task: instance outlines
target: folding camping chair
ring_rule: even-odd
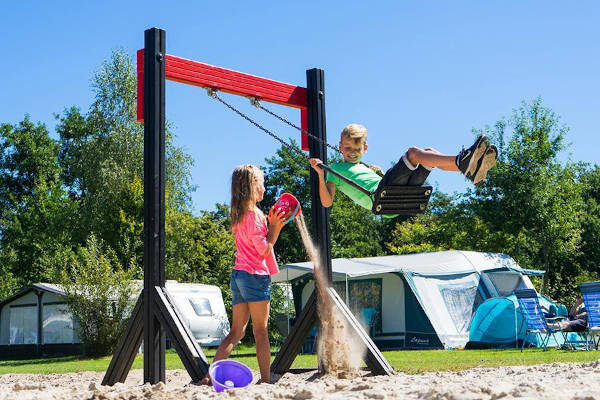
[[[276,313],[274,316],[274,321],[279,337],[276,342],[275,346],[276,348],[275,353],[279,352],[281,346],[289,334],[291,328],[289,324],[289,318],[288,314],[282,313]]]
[[[525,318],[526,328],[526,336],[531,333],[538,337],[545,352],[547,349],[547,345],[551,337],[560,332],[565,339],[565,334],[559,329],[550,328],[545,319],[539,304],[537,293],[534,289],[521,289],[514,292],[517,298],[521,312]],[[521,351],[523,351],[526,340],[523,340]]]
[[[594,282],[580,283],[580,289],[582,293],[584,303],[588,318],[588,326],[586,332],[586,342],[589,346],[589,339],[597,351],[600,344],[600,281]]]
[[[367,308],[362,308],[360,312],[360,320],[365,330],[369,335],[372,339],[375,335],[375,327],[377,312],[376,308],[369,307]]]

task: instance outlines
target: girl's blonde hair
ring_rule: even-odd
[[[245,213],[249,208],[252,203],[256,201],[255,194],[255,185],[259,178],[264,176],[261,169],[253,165],[246,164],[239,166],[233,171],[231,183],[231,227],[232,231],[235,231],[235,227],[241,222]]]

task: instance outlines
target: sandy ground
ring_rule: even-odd
[[[141,385],[142,370],[131,371],[125,384],[117,384],[112,387],[99,385],[104,373],[91,372],[45,375],[7,374],[0,376],[0,399],[202,399],[353,399],[420,399],[443,400],[484,399],[568,399],[586,400],[600,399],[600,361],[582,364],[550,364],[524,367],[478,368],[457,372],[435,372],[416,375],[372,376],[366,375],[349,380],[317,375],[316,373],[286,374],[272,385],[262,384],[216,393],[212,387],[192,385],[185,369],[167,371],[167,384]]]

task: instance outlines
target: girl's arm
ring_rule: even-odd
[[[267,248],[262,255],[263,257],[267,257],[271,252],[278,238],[280,232],[284,224],[284,219],[286,215],[285,211],[279,210],[275,211],[272,207],[268,215],[269,226],[268,227],[267,237],[266,237],[268,244]]]

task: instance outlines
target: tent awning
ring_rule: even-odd
[[[513,271],[529,275],[541,275],[545,272],[521,268],[510,256],[500,253],[483,253],[468,251],[444,251],[413,254],[362,258],[344,258],[332,259],[332,272],[334,278],[342,279],[393,272],[405,273],[409,272],[414,275],[423,276],[438,276],[464,274],[469,274],[475,272],[488,272]],[[272,276],[273,282],[289,282],[313,272],[313,265],[310,261],[301,263],[292,263],[284,265],[278,274]]]

